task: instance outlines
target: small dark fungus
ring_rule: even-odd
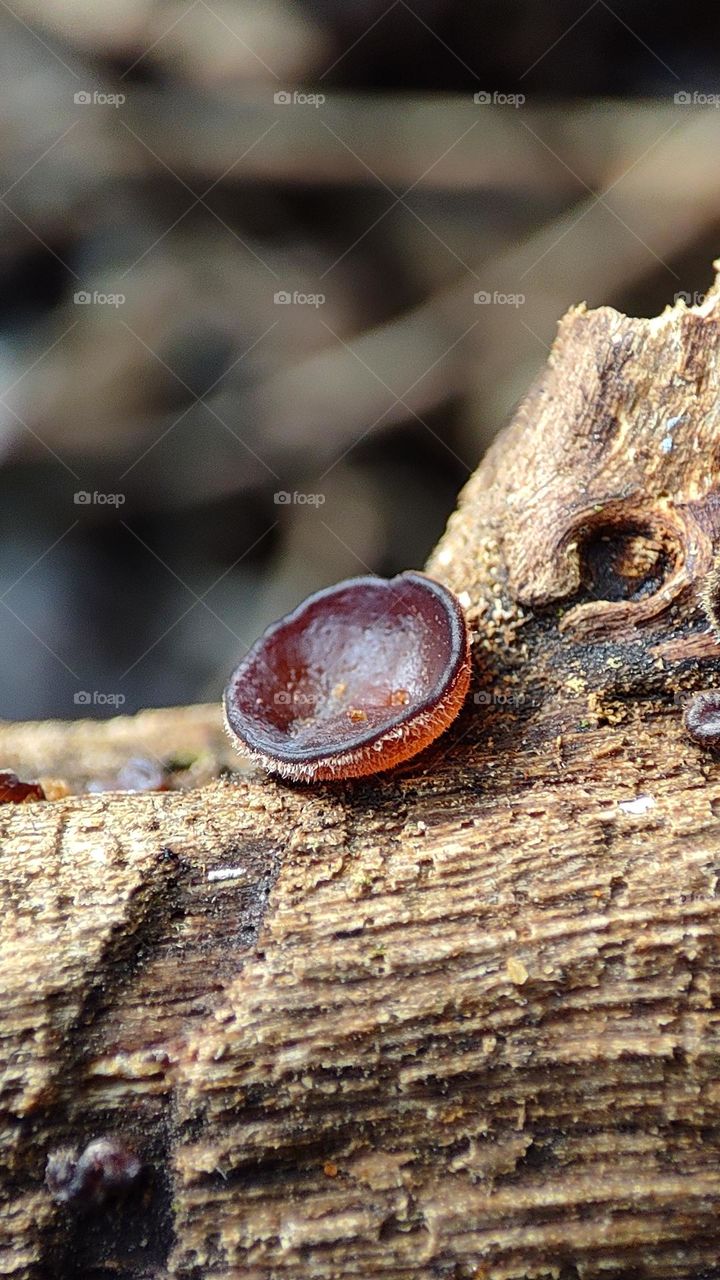
[[[720,689],[697,692],[684,707],[684,723],[686,731],[693,740],[700,745],[710,749],[720,748]]]
[[[59,1204],[74,1204],[83,1209],[101,1205],[110,1197],[125,1191],[137,1180],[143,1166],[137,1154],[115,1138],[104,1137],[93,1140],[80,1154],[71,1149],[60,1149],[51,1154],[47,1159],[45,1181],[52,1198]]]

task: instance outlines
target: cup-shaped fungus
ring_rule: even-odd
[[[46,1167],[46,1184],[54,1200],[60,1204],[74,1204],[82,1208],[100,1205],[112,1196],[127,1191],[138,1178],[142,1168],[141,1162],[136,1154],[117,1138],[104,1137],[92,1140],[80,1154],[73,1149],[60,1149],[49,1155]]]
[[[226,727],[234,744],[272,771],[288,779],[309,781],[357,777],[387,770],[417,754],[442,733],[457,716],[468,690],[470,672],[468,627],[461,605],[449,590],[422,573],[408,572],[389,580],[369,576],[352,579],[311,595],[294,611],[268,628],[233,673],[225,694]]]
[[[716,751],[720,745],[720,690],[709,690],[696,693],[684,708],[684,725],[689,736],[699,745]]]
[[[711,750],[716,751],[720,748],[720,689],[708,689],[696,693],[685,705],[683,715],[684,725],[687,733],[697,744]],[[703,583],[700,593],[700,598],[716,643],[720,643],[720,555],[716,555],[715,560]]]

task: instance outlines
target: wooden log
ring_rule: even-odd
[[[217,778],[229,759],[215,708],[159,712],[105,724],[2,726],[0,760],[22,774],[64,776],[77,795],[0,809],[2,1197],[0,1201],[0,1274],[15,1277],[170,1277],[182,1280],[336,1280],[359,1277],[497,1280],[718,1277],[720,1045],[720,766],[683,734],[680,703],[689,690],[717,682],[720,662],[697,599],[720,535],[716,479],[720,441],[720,295],[714,289],[702,305],[647,320],[577,307],[564,318],[547,369],[465,490],[428,569],[460,593],[476,629],[472,694],[455,727],[419,760],[388,776],[308,790],[279,784],[248,768]],[[48,1153],[110,1133],[124,1137],[144,1159],[145,1176],[125,1197],[86,1212],[53,1203],[42,1180]],[[135,756],[183,756],[195,756],[166,792],[86,794],[81,788]]]

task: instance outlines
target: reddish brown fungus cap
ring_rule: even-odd
[[[372,577],[354,578],[310,596],[293,612],[269,627],[233,673],[225,694],[226,727],[237,748],[253,755],[268,769],[290,779],[309,781],[361,776],[389,769],[415,755],[442,733],[458,714],[468,690],[470,673],[468,629],[461,605],[450,591],[424,574],[409,572],[388,580]]]

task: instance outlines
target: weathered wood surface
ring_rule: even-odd
[[[417,762],[390,776],[309,790],[281,785],[241,766],[234,777],[212,777],[230,761],[214,707],[151,713],[115,724],[0,727],[0,762],[25,773],[65,777],[73,789],[135,757],[195,752],[201,759],[166,793],[83,795],[1,810],[0,1067],[4,1196],[0,1203],[0,1275],[23,1276],[283,1280],[574,1277],[719,1277],[720,1235],[720,765],[684,737],[678,703],[686,690],[720,681],[720,663],[696,597],[720,534],[715,488],[719,457],[720,299],[713,293],[701,307],[646,321],[580,308],[565,317],[547,371],[470,483],[428,568],[463,595],[477,629],[472,696],[453,730]],[[109,1132],[126,1134],[147,1161],[146,1185],[125,1202],[80,1219],[53,1205],[42,1183],[47,1152]]]

